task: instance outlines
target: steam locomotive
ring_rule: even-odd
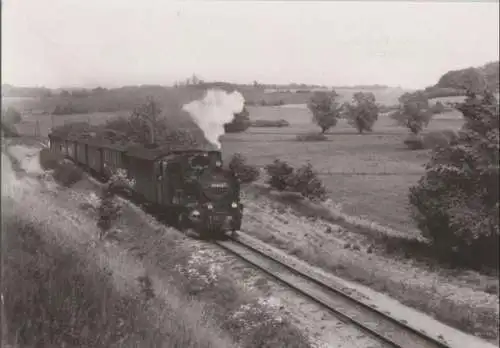
[[[240,230],[244,205],[240,202],[240,188],[238,178],[230,171],[223,169],[220,151],[208,150],[202,147],[197,148],[175,145],[167,145],[150,148],[133,148],[101,142],[96,139],[83,139],[66,134],[59,134],[53,131],[49,136],[49,146],[51,151],[68,158],[99,178],[108,178],[110,174],[120,169],[125,170],[129,179],[135,182],[131,190],[134,196],[147,203],[160,215],[183,231],[190,229],[203,238],[219,238]]]

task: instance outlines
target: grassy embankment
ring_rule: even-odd
[[[4,230],[13,231],[5,235],[10,243],[4,290],[7,304],[6,311],[10,339],[22,344],[28,340],[44,340],[59,345],[64,341],[71,346],[130,346],[139,341],[139,346],[219,347],[239,345],[243,347],[272,346],[309,347],[308,341],[293,325],[266,309],[253,294],[234,282],[222,265],[214,270],[214,260],[205,260],[200,264],[193,264],[193,259],[203,253],[193,242],[157,223],[132,205],[124,204],[124,218],[119,223],[111,241],[100,243],[96,240],[97,232],[95,225],[95,186],[84,180],[69,190],[45,183],[41,186],[29,171],[19,181],[22,185],[9,188],[11,195],[3,198],[12,209],[3,213]],[[20,162],[19,168],[29,169],[27,163]],[[12,176],[8,181],[15,183]]]

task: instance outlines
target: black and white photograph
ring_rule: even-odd
[[[498,0],[401,1],[111,0],[1,0],[1,158],[0,347],[17,348],[499,348],[499,218],[500,4]]]

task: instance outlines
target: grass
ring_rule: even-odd
[[[47,235],[51,233],[48,226],[41,226],[11,210],[2,214],[3,248],[4,253],[3,258],[2,290],[5,302],[4,310],[9,343],[24,347],[47,346],[86,347],[123,347],[128,346],[155,347],[209,347],[232,346],[229,342],[219,338],[214,333],[196,331],[199,325],[195,307],[185,299],[180,305],[185,312],[170,313],[169,308],[156,304],[154,314],[141,299],[131,295],[122,294],[114,288],[110,275],[103,272],[94,265],[80,258],[77,254],[46,241]],[[2,206],[19,208],[15,202],[5,200]]]
[[[95,242],[97,237],[96,218],[96,191],[98,187],[87,180],[82,180],[69,190],[52,189],[46,192],[31,193],[23,196],[26,201],[21,209],[16,205],[15,209],[39,222],[45,221],[43,236],[51,235],[53,243],[60,244],[80,255],[85,261],[96,259],[106,274],[110,272],[113,284],[127,293],[136,288],[133,292],[153,308],[167,308],[162,315],[167,315],[167,320],[156,314],[152,328],[165,327],[166,334],[188,343],[169,344],[166,340],[166,346],[209,347],[214,337],[221,336],[220,341],[212,346],[221,347],[228,346],[228,337],[237,342],[240,347],[267,347],[276,346],[304,348],[310,347],[309,341],[298,328],[260,303],[257,295],[248,289],[236,283],[230,275],[232,270],[215,261],[223,255],[215,254],[212,246],[193,241],[162,225],[135,206],[124,201],[123,216],[110,234],[104,245],[88,246]],[[89,277],[95,272],[88,271]],[[134,283],[135,278],[141,285]],[[60,284],[53,284],[57,289]],[[189,336],[192,340],[186,341]]]
[[[201,301],[209,304],[211,316],[233,337],[240,338],[239,344],[243,347],[310,347],[307,339],[286,319],[278,321],[259,304],[258,299],[247,290],[235,283],[230,275],[232,271],[223,264],[213,261],[224,254],[210,246],[201,246],[191,240],[172,233],[166,233],[165,228],[149,216],[139,217],[142,215],[134,205],[125,205],[123,218],[118,228],[123,231],[120,236],[120,243],[125,248],[135,248],[134,252],[143,256],[145,262],[156,265],[159,273],[173,277],[173,280],[182,293],[187,293]],[[178,273],[171,272],[174,264]]]
[[[414,227],[407,208],[407,196],[409,187],[417,182],[424,172],[423,167],[430,157],[429,150],[409,151],[403,143],[408,134],[407,130],[396,126],[389,117],[382,115],[376,125],[373,133],[360,135],[343,120],[332,130],[326,134],[328,140],[319,142],[296,142],[297,134],[305,135],[315,130],[314,126],[310,125],[310,116],[307,110],[298,108],[262,108],[249,109],[252,118],[275,119],[287,119],[292,126],[281,129],[251,129],[245,133],[234,135],[225,135],[222,141],[224,158],[228,159],[235,153],[239,152],[248,159],[248,163],[262,167],[277,158],[284,160],[295,166],[299,166],[308,162],[319,172],[331,199],[340,205],[345,213],[362,217],[403,231]],[[441,115],[432,121],[428,131],[437,131],[445,129],[458,129],[463,122],[460,118]]]
[[[293,214],[288,206],[265,198],[261,195],[249,198],[244,201],[247,212],[245,216],[245,232],[296,257],[345,279],[361,283],[377,291],[385,293],[406,305],[422,311],[449,325],[486,339],[495,340],[498,334],[498,277],[482,275],[477,273],[437,268],[421,262],[390,255],[373,243],[372,239],[334,224],[329,224],[313,219],[300,218]]]

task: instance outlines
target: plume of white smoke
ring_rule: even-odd
[[[224,128],[224,124],[231,122],[234,118],[234,114],[240,113],[243,109],[245,100],[243,96],[237,91],[230,93],[217,89],[210,89],[205,94],[203,99],[193,101],[184,105],[183,110],[188,112],[203,132],[206,139],[220,150],[221,146],[219,139],[225,132]]]

